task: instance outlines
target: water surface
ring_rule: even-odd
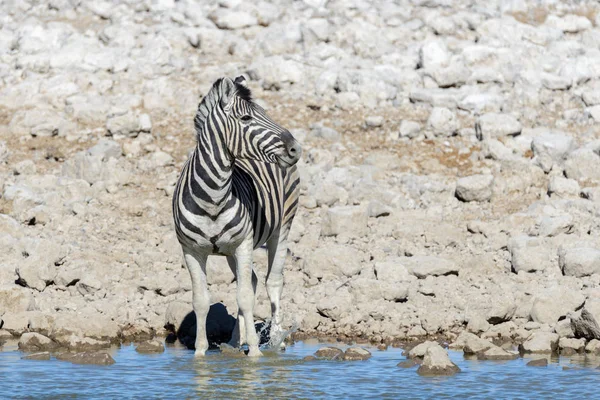
[[[596,397],[600,381],[599,360],[576,356],[569,358],[553,358],[547,368],[526,367],[527,359],[511,361],[487,361],[465,360],[460,352],[450,352],[451,358],[463,371],[451,377],[428,378],[418,376],[416,368],[404,369],[395,365],[404,359],[401,348],[382,351],[370,348],[374,357],[366,361],[302,361],[303,356],[312,354],[323,345],[312,342],[299,342],[287,347],[286,352],[268,352],[260,359],[239,358],[212,350],[204,359],[195,359],[192,351],[179,347],[167,347],[165,353],[154,355],[137,354],[133,345],[110,351],[116,363],[110,366],[77,365],[54,359],[47,361],[21,360],[23,354],[13,346],[5,346],[5,351],[0,352],[0,391],[2,398],[187,398],[226,399],[287,398],[300,399],[331,398],[348,399],[371,398],[438,398],[461,397],[488,399],[506,398],[529,399],[534,397],[591,398]],[[564,366],[573,368],[564,371]]]

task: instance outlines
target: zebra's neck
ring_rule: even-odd
[[[234,160],[227,148],[221,135],[217,133],[213,133],[209,130],[205,130],[201,135],[198,135],[198,143],[191,158],[189,172],[192,175],[190,181],[192,192],[195,196],[196,201],[206,213],[214,217],[218,216],[225,206],[232,195],[231,194],[232,169]]]

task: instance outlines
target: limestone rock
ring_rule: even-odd
[[[585,301],[585,297],[578,291],[557,286],[546,290],[534,296],[531,312],[531,319],[537,323],[555,324],[560,318],[581,307]]]
[[[426,376],[453,375],[460,372],[460,368],[450,360],[446,351],[441,346],[437,345],[427,349],[422,365],[418,368],[417,372],[419,375]]]
[[[517,236],[510,239],[508,244],[508,248],[511,254],[511,261],[513,270],[517,273],[520,271],[531,272],[540,271],[553,267],[552,260],[547,249],[545,249],[545,243],[542,239],[523,236]]]
[[[423,279],[430,276],[458,275],[459,269],[457,265],[453,261],[433,256],[414,256],[412,257],[404,257],[402,262],[407,267],[408,272],[420,279]]]
[[[493,191],[492,191],[494,180],[493,175],[474,175],[461,178],[457,181],[456,190],[456,197],[460,200],[467,202],[476,201],[480,202],[489,200],[492,196]]]
[[[33,332],[29,332],[23,334],[19,340],[18,345],[19,349],[23,351],[32,351],[36,352],[48,350],[52,350],[58,347],[58,344],[51,339],[47,337],[37,333]]]
[[[331,360],[340,359],[344,356],[344,352],[340,349],[335,347],[323,347],[316,351],[315,354],[316,357],[319,358]]]
[[[559,343],[559,349],[561,355],[570,355],[583,352],[585,348],[586,342],[584,338],[575,339],[571,338],[560,338]]]
[[[365,236],[368,232],[367,222],[368,218],[367,210],[365,208],[358,206],[338,206],[330,208],[326,211],[323,220],[321,234],[325,236],[332,236],[339,235],[343,233],[352,237],[360,237]]]
[[[141,343],[136,347],[136,351],[139,353],[160,353],[164,352],[164,346],[162,342],[157,340],[151,340]]]
[[[513,360],[518,358],[520,354],[516,353],[507,351],[497,346],[493,346],[488,349],[477,354],[477,358],[480,360],[494,360],[498,361],[503,360]]]
[[[57,360],[67,361],[76,364],[108,365],[111,365],[115,363],[114,359],[108,354],[104,352],[90,352],[70,353],[61,353],[56,356]]]
[[[351,361],[358,360],[365,360],[371,357],[371,353],[367,350],[359,347],[349,347],[345,352],[343,356],[343,360]]]
[[[593,274],[600,273],[600,249],[590,248],[585,247],[565,248],[560,247],[559,250],[559,264],[564,275],[570,276],[581,277],[589,276]]]
[[[491,113],[487,113],[478,118],[475,128],[477,135],[481,140],[484,139],[497,138],[501,137],[518,135],[521,131],[522,127],[518,120],[512,116],[507,114]]]
[[[529,339],[519,346],[519,350],[524,353],[551,353],[556,352],[559,338],[557,334],[548,332],[541,331],[537,331],[532,334]]]

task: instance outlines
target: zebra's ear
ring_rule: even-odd
[[[247,83],[246,79],[243,75],[239,75],[241,76],[236,77],[234,81],[235,83],[240,85],[244,87],[247,87]]]
[[[230,103],[233,98],[235,94],[235,84],[231,79],[226,77],[227,78],[223,78],[221,85],[221,105],[224,110],[229,103]]]

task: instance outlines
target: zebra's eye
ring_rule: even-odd
[[[252,119],[253,118],[249,115],[245,115],[240,118],[240,120],[243,122],[250,122]]]

